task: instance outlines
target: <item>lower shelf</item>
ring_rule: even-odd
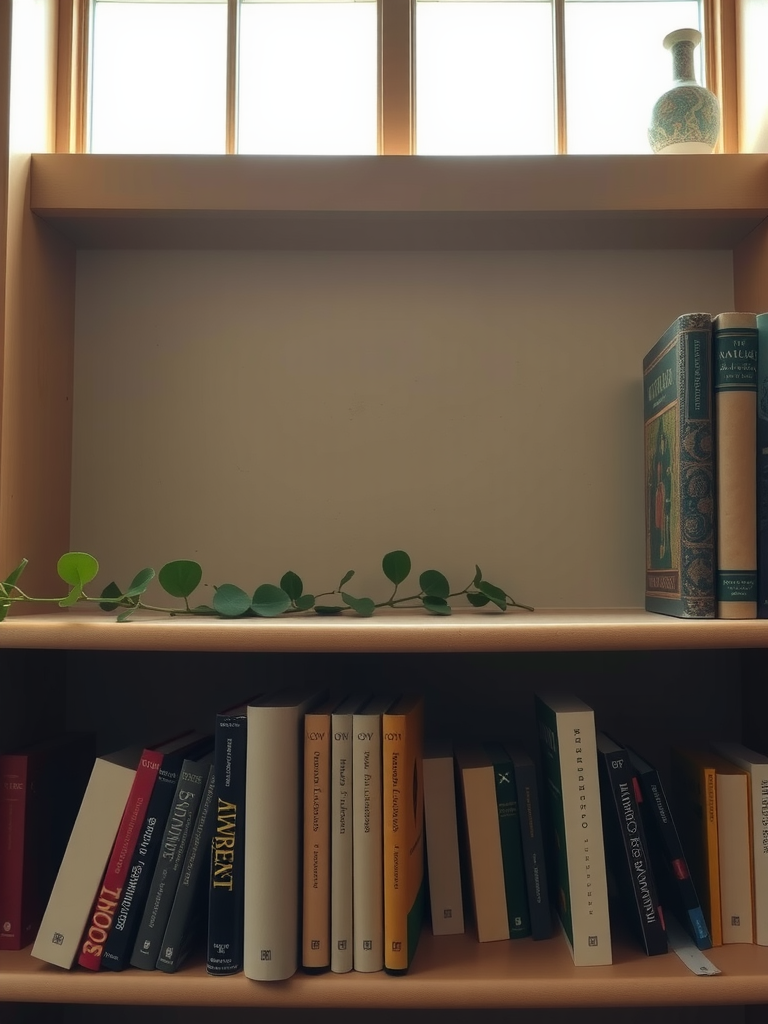
[[[650,959],[615,941],[612,967],[575,968],[561,935],[545,942],[522,940],[479,944],[471,934],[436,938],[425,932],[408,975],[394,978],[383,973],[309,976],[300,973],[284,983],[252,983],[241,974],[227,978],[209,978],[201,962],[190,964],[175,975],[131,969],[117,974],[106,972],[93,974],[81,969],[64,971],[30,957],[29,949],[16,953],[0,952],[0,1001],[147,1005],[248,1006],[295,1008],[434,1008],[439,1009],[705,1005],[768,1003],[768,948],[749,945],[722,946],[706,954],[723,973],[710,978],[693,975],[673,952]]]

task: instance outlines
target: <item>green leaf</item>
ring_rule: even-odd
[[[136,608],[132,607],[121,612],[117,617],[116,622],[126,622],[135,609]]]
[[[477,588],[482,579],[482,571],[478,565],[476,564],[475,568],[476,570],[472,585]]]
[[[6,618],[10,605],[10,601],[0,601],[0,623]]]
[[[251,609],[251,599],[245,591],[233,584],[223,584],[216,589],[213,599],[213,607],[218,614],[226,618],[234,618],[242,616]]]
[[[444,598],[437,596],[428,596],[422,597],[422,602],[426,610],[432,614],[443,615],[451,615],[452,611],[450,606]]]
[[[309,610],[313,608],[315,604],[315,599],[313,595],[305,594],[295,600],[295,605],[298,610],[303,611]]]
[[[67,596],[58,602],[59,607],[63,608],[72,606],[78,602],[83,593],[82,586],[73,586],[72,588]]]
[[[82,588],[97,575],[99,568],[97,560],[90,554],[83,552],[70,552],[61,556],[57,564],[57,570],[60,578],[73,587]]]
[[[198,616],[211,616],[216,614],[215,608],[207,605],[199,605],[190,609],[191,614]]]
[[[411,560],[407,553],[403,551],[398,550],[387,553],[382,560],[382,567],[385,575],[393,584],[398,585],[407,578],[411,570]]]
[[[347,593],[342,592],[341,596],[345,603],[359,615],[365,617],[369,617],[373,615],[375,610],[375,604],[373,600],[369,598],[357,598]]]
[[[289,597],[293,601],[297,601],[301,596],[303,592],[303,582],[297,574],[291,571],[287,571],[280,580],[280,587]]]
[[[122,592],[116,583],[112,581],[103,589],[100,596],[103,600],[99,605],[100,609],[106,612],[113,612],[122,599]]]
[[[355,570],[348,570],[345,574],[340,581],[337,589],[340,591],[343,586],[352,579],[355,574]]]
[[[483,594],[470,591],[466,595],[470,604],[477,608],[485,606],[489,603],[489,598]]]
[[[171,596],[185,599],[195,590],[202,580],[202,567],[195,561],[182,559],[166,563],[159,571],[158,579],[162,588]]]
[[[137,597],[145,592],[149,584],[155,576],[155,570],[149,567],[140,571],[134,578],[123,596],[128,597]]]
[[[333,616],[341,614],[345,609],[341,606],[316,605],[314,609],[317,615],[326,616]]]
[[[447,598],[450,593],[450,586],[446,577],[438,571],[434,570],[427,570],[420,575],[419,582],[422,591],[427,596],[442,598]]]
[[[28,559],[24,558],[20,563],[9,575],[3,582],[3,586],[8,594],[10,591],[17,582],[26,567],[28,563]]]
[[[478,590],[487,597],[502,610],[506,610],[506,595],[504,591],[497,587],[483,580],[478,583]]]
[[[280,615],[288,609],[292,603],[291,599],[287,593],[279,587],[271,584],[263,584],[257,588],[252,598],[251,607],[252,611],[262,617],[275,617]]]

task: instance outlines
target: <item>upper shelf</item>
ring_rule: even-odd
[[[100,612],[68,612],[11,616],[0,625],[0,648],[269,652],[410,653],[583,651],[742,648],[768,647],[768,620],[684,620],[638,610],[554,610],[507,612],[466,609],[449,617],[431,616],[425,612],[381,611],[369,619],[351,615],[329,618],[311,614],[277,618],[230,620],[173,617],[143,613],[125,624]]]
[[[180,156],[34,154],[31,165],[31,209],[81,247],[96,248],[428,249],[611,248],[732,248],[768,215],[768,154],[693,156],[368,157]]]

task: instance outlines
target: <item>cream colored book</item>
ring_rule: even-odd
[[[429,741],[424,753],[423,768],[425,830],[427,869],[432,931],[434,935],[461,934],[465,929],[459,851],[455,767],[452,742]]]
[[[752,313],[727,312],[719,314],[713,321],[713,370],[717,545],[716,550],[716,615],[720,618],[755,618],[757,614],[757,352],[758,345],[756,316]]]
[[[96,758],[67,847],[32,950],[33,957],[70,970],[79,954],[81,940],[112,851],[122,816],[136,772],[143,747],[131,746]]]
[[[716,754],[713,763],[716,771],[717,829],[719,860],[722,936],[723,943],[754,943],[754,901],[750,798],[750,773]]]

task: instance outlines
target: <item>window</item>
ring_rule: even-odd
[[[707,81],[724,99],[725,149],[735,150],[735,112],[728,94],[728,68],[735,68],[735,40],[723,35],[710,10],[715,0],[163,0],[71,0],[86,30],[72,34],[82,70],[71,109],[82,111],[74,148],[95,152],[374,154],[379,153],[456,154],[649,153],[646,130],[652,104],[671,83],[671,56],[661,45],[664,34],[682,26],[700,27],[710,44],[705,55],[697,50],[699,82]]]

